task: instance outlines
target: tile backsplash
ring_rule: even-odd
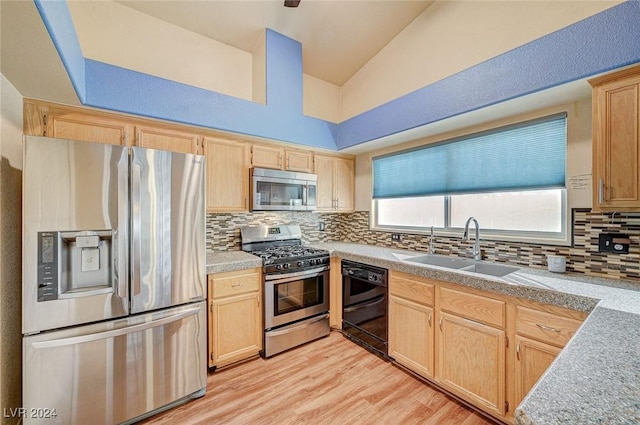
[[[610,214],[601,214],[583,210],[574,210],[574,243],[572,247],[566,247],[483,240],[481,231],[481,246],[485,260],[507,262],[537,268],[546,268],[546,254],[553,254],[567,256],[567,270],[596,276],[640,281],[640,214],[618,213],[613,220]],[[247,225],[270,224],[301,224],[304,243],[342,241],[422,251],[427,251],[429,240],[428,235],[402,234],[402,241],[392,241],[390,233],[369,230],[369,213],[364,211],[347,214],[292,212],[281,212],[229,214],[207,214],[207,249],[211,251],[240,250],[240,227]],[[629,254],[598,253],[598,235],[603,232],[628,234],[631,240]],[[446,255],[466,255],[474,241],[465,242],[461,237],[437,237],[434,242],[436,253]],[[326,226],[324,231],[319,230],[321,221]]]
[[[267,225],[279,225],[300,224],[302,232],[303,243],[338,241],[340,237],[339,229],[342,218],[340,214],[328,214],[308,212],[252,212],[250,213],[241,213],[207,214],[206,223],[206,230],[207,234],[206,243],[208,251],[241,250],[240,228],[244,226]],[[324,231],[320,231],[320,223],[324,223]]]

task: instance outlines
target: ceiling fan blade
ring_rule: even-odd
[[[284,0],[284,6],[287,7],[298,7],[300,0]]]

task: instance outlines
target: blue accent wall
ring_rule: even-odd
[[[66,1],[64,0],[34,0],[36,7],[66,69],[72,84],[80,101],[84,103],[85,83],[85,70],[84,59]]]
[[[84,58],[81,51],[67,5],[65,0],[34,0],[82,103],[90,106],[238,133],[296,143],[310,147],[342,149],[471,111],[640,61],[640,0],[631,0],[434,83],[338,124],[303,116],[302,47],[300,43],[272,30],[266,31],[266,105],[245,100]]]
[[[640,62],[640,1],[633,0],[619,5],[455,74],[340,123],[338,130],[338,149],[342,149],[492,105],[501,102],[634,63]]]

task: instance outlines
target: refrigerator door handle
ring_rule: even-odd
[[[131,275],[132,283],[132,296],[139,295],[141,291],[140,283],[141,269],[141,228],[142,224],[140,211],[141,203],[141,166],[137,161],[135,154],[135,150],[132,151],[131,172],[131,241],[131,261],[132,271]]]
[[[113,233],[114,244],[115,248],[114,263],[114,295],[120,298],[128,298],[128,292],[127,285],[128,283],[128,257],[129,249],[128,245],[129,235],[128,231],[129,227],[129,220],[128,209],[124,207],[129,205],[129,175],[128,177],[129,164],[128,151],[125,149],[122,159],[118,165],[118,205],[120,205],[118,216],[118,227]]]
[[[32,347],[37,349],[57,347],[73,345],[112,338],[136,332],[140,332],[157,327],[195,315],[201,311],[199,306],[189,310],[156,320],[140,324],[103,332],[73,337],[46,341],[41,341],[32,343]]]

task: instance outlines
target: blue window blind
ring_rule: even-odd
[[[387,198],[483,192],[508,191],[565,187],[566,141],[566,113],[543,118],[447,141],[442,143],[373,158],[373,198]]]

